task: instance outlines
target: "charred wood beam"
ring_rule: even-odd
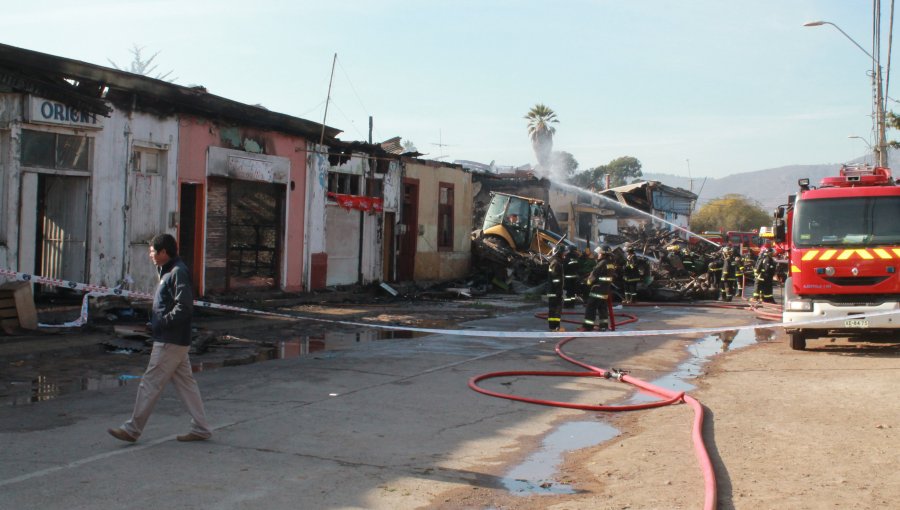
[[[0,83],[15,91],[34,95],[63,102],[80,110],[109,117],[112,110],[102,99],[95,97],[96,91],[92,89],[90,94],[85,93],[86,87],[76,87],[64,81],[56,82],[40,77],[26,75],[0,65]]]

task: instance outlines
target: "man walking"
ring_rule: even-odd
[[[128,442],[135,442],[140,436],[167,383],[172,381],[176,391],[192,418],[191,431],[187,434],[177,436],[177,441],[198,441],[208,439],[211,435],[198,386],[193,377],[188,353],[190,348],[193,299],[190,276],[187,268],[178,256],[176,239],[168,234],[159,234],[150,241],[149,255],[152,262],[156,265],[160,281],[155,293],[151,314],[151,334],[154,342],[149,362],[138,389],[132,416],[122,427],[109,429],[108,433],[117,439]]]

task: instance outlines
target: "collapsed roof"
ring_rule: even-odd
[[[185,87],[161,80],[124,71],[7,45],[0,44],[0,92],[18,92],[31,94],[68,104],[80,110],[109,117],[112,111],[107,102],[125,111],[140,111],[163,116],[186,113],[262,129],[272,130],[304,137],[311,140],[318,140],[324,136],[326,143],[332,142],[341,130],[304,119],[271,111],[259,106],[249,105],[211,94],[203,87]]]
[[[647,212],[652,210],[675,213],[685,215],[690,215],[696,200],[698,196],[690,191],[665,185],[658,181],[642,181],[607,189],[599,193],[613,199],[620,203]]]

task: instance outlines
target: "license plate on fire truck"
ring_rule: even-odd
[[[844,321],[844,327],[849,328],[869,328],[869,321],[865,319],[848,319]]]

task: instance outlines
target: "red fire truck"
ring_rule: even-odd
[[[792,349],[804,350],[807,340],[827,336],[847,337],[850,341],[896,341],[900,336],[900,279],[897,274],[900,263],[900,187],[895,184],[888,168],[857,165],[842,167],[838,176],[824,178],[818,188],[810,187],[808,179],[801,179],[799,194],[790,197],[787,205],[779,207],[775,215],[774,238],[789,247],[790,272],[784,286],[783,321],[788,324],[797,323],[797,327],[786,327]]]

